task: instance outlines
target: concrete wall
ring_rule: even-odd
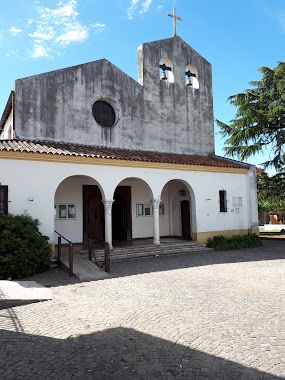
[[[156,169],[64,163],[56,162],[35,161],[31,152],[31,161],[23,160],[0,159],[0,181],[2,185],[8,185],[9,191],[9,213],[18,214],[26,212],[41,222],[40,230],[54,242],[54,228],[59,228],[73,243],[82,237],[82,208],[81,185],[90,183],[97,184],[101,189],[103,199],[113,199],[114,191],[119,184],[132,184],[133,232],[133,237],[152,236],[152,218],[137,218],[135,214],[136,203],[161,198],[165,205],[166,214],[160,220],[161,235],[181,235],[181,229],[179,212],[181,200],[188,198],[191,202],[191,230],[194,238],[203,233],[213,232],[221,234],[225,231],[249,231],[255,224],[256,199],[247,191],[248,174],[243,174]],[[61,221],[61,226],[54,218],[54,202],[70,203],[76,203],[77,211],[77,219]],[[228,207],[228,212],[221,213],[219,207],[219,192],[222,188],[227,191]],[[179,197],[179,191],[182,187],[188,191],[186,197]]]
[[[76,143],[122,148],[193,154],[203,154],[214,153],[213,114],[211,67],[209,63],[177,36],[169,39],[143,44],[138,51],[140,84],[105,59],[17,80],[15,84],[15,125],[16,137],[22,139],[46,139]],[[107,101],[113,106],[117,119],[116,124],[111,128],[102,127],[93,119],[92,106],[99,99]],[[161,58],[166,58],[172,62],[174,78],[174,83],[168,83],[160,80],[159,62]],[[185,67],[190,64],[196,69],[199,89],[193,89],[185,86]]]
[[[0,134],[0,139],[2,140],[9,139],[13,139],[14,135],[13,130],[13,112],[11,111],[3,127],[3,129]]]

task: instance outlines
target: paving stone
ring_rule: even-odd
[[[173,380],[177,379],[192,380],[232,380],[275,380],[285,379],[285,241],[265,241],[263,247],[248,250],[217,252],[203,252],[117,262],[111,264],[111,271],[107,278],[96,281],[81,281],[56,268],[27,280],[37,282],[52,292],[52,300],[10,307],[0,310],[0,379],[15,380],[27,379],[34,380],[82,379],[87,380]]]

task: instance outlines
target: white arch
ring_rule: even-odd
[[[190,69],[190,72],[196,75],[195,77],[191,77],[190,79],[192,82],[192,88],[195,89],[199,89],[199,78],[197,69],[192,65],[187,65],[185,69],[185,73],[189,71]],[[189,77],[185,75],[185,85],[188,78]]]
[[[123,182],[132,181],[140,181],[144,183],[147,187],[149,191],[149,199],[152,200],[153,198],[153,192],[151,187],[146,180],[140,177],[124,177],[126,178],[122,178],[117,184],[117,185],[114,190],[113,195],[115,192],[117,187],[124,184],[123,183]]]
[[[163,193],[165,189],[166,189],[168,184],[172,183],[177,185],[181,184],[181,186],[176,186],[176,190],[175,188],[176,193],[171,195],[176,197],[176,200],[182,201],[183,200],[189,200],[190,204],[190,216],[191,234],[196,233],[197,231],[196,210],[196,204],[195,195],[193,190],[190,184],[185,180],[178,177],[177,178],[173,178],[165,182],[161,188],[161,200],[163,201],[164,196]],[[181,194],[178,193],[186,189],[186,193],[185,194],[181,192]],[[171,214],[171,209],[170,211],[170,216]]]
[[[170,83],[174,83],[175,79],[174,81],[173,65],[170,59],[166,58],[161,58],[159,64],[165,64],[166,66],[171,68],[171,71],[169,70],[165,72],[167,78],[166,82]],[[161,68],[160,69],[160,79],[162,76],[162,72],[163,72]]]
[[[55,216],[54,221],[54,230],[60,233],[66,238],[74,243],[81,243],[84,239],[84,213],[83,190],[84,185],[97,185],[101,193],[102,201],[105,198],[104,191],[100,183],[89,175],[75,174],[66,177],[59,182],[54,193]],[[57,233],[54,237],[54,242],[57,242]],[[72,210],[73,215],[68,214]]]
[[[60,186],[61,185],[66,181],[73,178],[82,179],[82,181],[85,179],[90,180],[95,183],[93,183],[93,184],[98,186],[100,190],[102,195],[102,199],[105,199],[105,192],[103,188],[99,182],[96,179],[89,175],[81,174],[74,174],[66,177],[59,182],[54,193],[54,195],[55,195],[57,191]]]

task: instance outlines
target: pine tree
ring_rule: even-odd
[[[231,120],[229,124],[216,120],[221,132],[222,136],[226,138],[224,150],[227,156],[237,157],[241,160],[245,160],[251,156],[257,153],[263,152],[265,147],[269,147],[273,158],[263,163],[264,167],[273,167],[279,171],[283,169],[285,165],[285,95],[285,62],[279,62],[276,68],[272,69],[265,67],[259,68],[262,78],[258,81],[253,81],[249,83],[252,88],[246,90],[242,93],[228,97],[229,102],[237,108],[235,119]]]

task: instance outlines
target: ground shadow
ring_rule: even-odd
[[[95,333],[62,339],[56,339],[44,336],[36,336],[23,333],[4,330],[0,331],[2,347],[0,354],[0,379],[20,380],[24,379],[35,380],[55,379],[114,380],[172,380],[176,379],[199,380],[280,380],[284,378],[255,369],[253,360],[252,368],[181,345],[127,328],[114,328]]]

